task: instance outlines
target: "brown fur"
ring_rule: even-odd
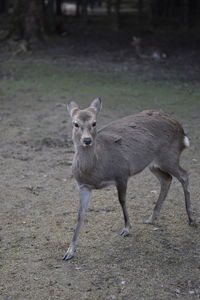
[[[97,115],[101,108],[101,101],[97,98],[92,103],[88,109],[80,110],[75,102],[71,102],[68,107],[74,126],[72,135],[75,148],[75,153],[72,168],[74,176],[78,184],[80,193],[80,207],[77,226],[69,248],[63,259],[69,259],[73,257],[79,232],[90,198],[92,189],[99,189],[113,183],[117,188],[119,201],[122,207],[125,223],[125,227],[121,233],[122,237],[129,234],[130,224],[128,213],[126,207],[126,191],[128,178],[140,172],[148,166],[154,175],[159,179],[161,186],[161,191],[153,212],[149,219],[144,223],[152,223],[158,216],[161,207],[167,195],[173,175],[180,181],[183,187],[185,198],[186,208],[190,224],[195,224],[192,214],[192,210],[190,202],[190,196],[188,188],[188,177],[186,172],[179,165],[180,154],[185,147],[184,139],[185,135],[183,128],[177,120],[162,112],[150,110],[144,111],[138,114],[125,117],[112,122],[98,131],[96,129],[96,121]],[[90,144],[85,144],[85,140],[89,140]]]

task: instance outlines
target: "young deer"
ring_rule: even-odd
[[[69,103],[68,110],[72,119],[73,127],[73,132],[72,136],[75,149],[75,153],[72,168],[73,174],[78,184],[80,199],[80,205],[77,223],[73,237],[69,247],[63,259],[66,260],[71,259],[74,255],[78,236],[91,196],[92,189],[100,189],[110,184],[114,184],[117,188],[119,201],[123,211],[125,227],[120,234],[125,237],[129,234],[130,222],[126,206],[126,194],[128,178],[140,172],[148,166],[153,174],[157,177],[160,182],[161,186],[160,194],[152,214],[144,223],[153,223],[158,216],[162,205],[167,195],[172,179],[174,175],[181,183],[184,190],[186,209],[190,225],[195,225],[190,200],[190,195],[188,187],[188,175],[179,165],[180,154],[185,147],[189,146],[189,140],[186,136],[182,127],[179,122],[162,112],[149,110],[144,111],[138,114],[125,117],[112,122],[98,131],[96,129],[96,122],[97,116],[101,109],[101,100],[97,97],[88,108],[81,110],[75,102]]]

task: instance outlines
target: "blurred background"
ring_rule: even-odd
[[[71,168],[74,152],[71,136],[71,121],[66,109],[67,102],[74,100],[84,109],[98,96],[102,97],[103,106],[97,125],[101,127],[114,119],[146,109],[156,109],[164,111],[181,121],[191,144],[181,157],[181,164],[189,173],[192,203],[198,223],[200,213],[199,194],[200,158],[200,0],[79,0],[75,1],[49,0],[0,0],[0,283],[0,299],[7,300],[136,300],[167,300],[172,299],[191,300],[200,298],[200,229],[188,227],[181,184],[174,180],[158,221],[151,227],[142,223],[150,214],[159,193],[159,184],[148,170],[130,179],[127,200],[132,226],[130,237],[123,239],[118,234],[124,222],[117,198],[116,190],[112,187],[94,192],[75,258],[67,263],[61,260],[68,247],[74,228],[79,202],[74,179],[71,175]]]

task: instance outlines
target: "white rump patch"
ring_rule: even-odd
[[[184,138],[183,142],[185,147],[189,147],[190,146],[190,142],[188,137],[186,136],[184,136]]]

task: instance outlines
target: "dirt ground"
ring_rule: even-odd
[[[47,50],[43,49],[36,53],[14,55],[10,52],[1,51],[0,88],[0,217],[0,300],[61,299],[71,300],[85,299],[89,300],[104,299],[158,300],[179,299],[200,299],[200,229],[188,226],[182,190],[180,184],[174,180],[158,221],[153,225],[144,225],[143,220],[150,214],[159,191],[159,184],[147,169],[130,180],[127,199],[132,225],[130,237],[122,238],[119,233],[123,226],[122,214],[114,187],[94,192],[84,225],[82,229],[75,257],[69,261],[63,261],[62,257],[67,249],[73,232],[79,203],[75,182],[71,175],[71,164],[74,152],[71,137],[71,125],[66,110],[66,104],[73,96],[83,106],[87,104],[102,91],[101,96],[107,98],[102,113],[99,117],[101,123],[105,123],[119,116],[151,106],[163,108],[176,115],[182,122],[191,140],[191,147],[183,153],[181,163],[190,173],[191,198],[198,224],[200,214],[199,189],[200,167],[199,137],[200,123],[199,58],[198,51],[189,48],[186,44],[182,55],[178,55],[181,44],[174,51],[168,61],[163,64],[139,61],[134,58],[125,38],[104,40],[104,47],[100,47],[103,37],[96,38],[99,42],[86,37],[79,50],[78,41],[71,36],[68,48],[52,47]],[[173,80],[180,79],[177,93],[183,93],[178,104],[164,101],[160,106],[159,100],[152,101],[148,96],[142,103],[136,101],[136,108],[128,101],[131,90],[132,73],[135,79],[145,81],[147,74],[160,87],[160,83],[173,87]],[[92,88],[87,92],[84,88],[86,80],[90,86],[94,70],[98,72],[98,89]],[[120,83],[123,77],[129,78],[126,92],[122,87],[115,92],[113,86]],[[120,99],[120,106],[112,102],[111,95]],[[50,70],[64,70],[57,78]],[[27,68],[28,64],[36,65],[33,73]],[[146,96],[141,89],[134,98]],[[70,69],[67,79],[63,80],[63,73]],[[53,86],[54,77],[61,82]],[[82,81],[80,74],[88,77]],[[46,77],[38,73],[42,70]],[[147,84],[147,96],[150,89]],[[115,48],[120,45],[120,52]]]

